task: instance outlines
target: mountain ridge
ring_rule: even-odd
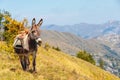
[[[63,25],[65,26],[54,25],[54,24],[41,27],[43,30],[54,30],[62,32],[67,32],[72,33],[76,35],[80,36],[84,38],[92,38],[97,37],[102,35],[111,34],[113,33],[120,34],[120,21],[108,21],[108,22],[101,24],[93,24],[83,23],[72,25]]]

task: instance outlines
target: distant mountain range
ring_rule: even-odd
[[[114,34],[112,33],[116,34],[120,34],[120,21],[109,21],[103,24],[91,24],[83,23],[72,25],[63,25],[65,26],[53,25],[43,26],[42,29],[45,30],[43,29],[48,30],[54,30],[62,32],[67,32],[72,33],[76,35],[80,36],[84,38],[91,38],[100,36],[108,34]]]
[[[83,23],[72,25],[63,25],[65,26],[53,25],[43,26],[41,27],[43,31],[41,36],[43,40],[44,43],[47,42],[51,45],[54,46],[58,47],[63,51],[72,55],[76,55],[76,53],[80,50],[85,50],[93,55],[93,56],[97,63],[98,66],[99,64],[99,60],[101,59],[105,62],[104,65],[104,69],[111,72],[112,73],[120,77],[120,21],[109,21],[103,24],[91,24]]]

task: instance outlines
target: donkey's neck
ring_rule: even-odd
[[[32,50],[37,50],[37,44],[35,40],[30,39],[29,42],[29,49]]]

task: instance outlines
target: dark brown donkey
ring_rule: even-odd
[[[29,55],[32,54],[33,58],[32,65],[33,63],[33,72],[36,72],[36,56],[38,45],[41,45],[42,42],[40,36],[40,28],[39,28],[43,22],[43,19],[41,19],[38,23],[37,25],[36,22],[35,18],[33,18],[32,22],[32,26],[29,32],[28,31],[28,35],[27,33],[24,38],[20,38],[19,36],[17,37],[16,38],[13,45],[14,47],[15,52],[17,53],[20,59],[21,67],[22,65],[23,70],[28,71],[29,69],[30,62],[29,59]]]

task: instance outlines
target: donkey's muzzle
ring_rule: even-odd
[[[36,39],[37,44],[40,46],[41,46],[42,42],[41,38],[37,38],[39,39]]]

